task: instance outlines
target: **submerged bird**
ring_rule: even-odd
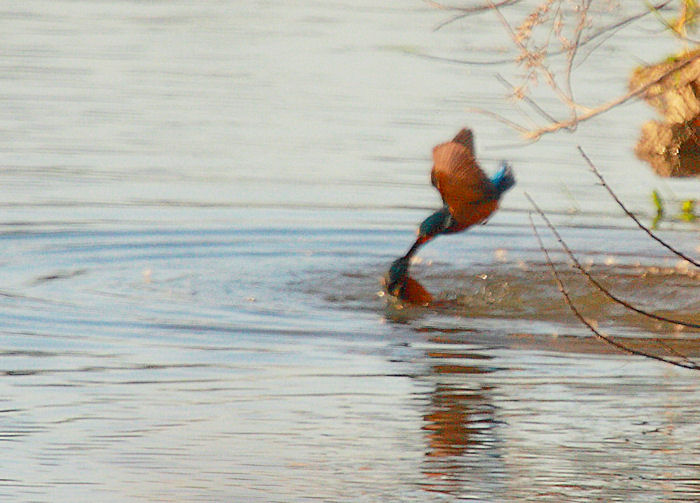
[[[511,168],[505,161],[494,176],[489,179],[479,166],[474,154],[473,133],[468,129],[462,129],[452,141],[438,145],[433,150],[434,164],[431,173],[431,182],[441,194],[444,206],[426,218],[419,226],[417,239],[406,254],[393,262],[384,280],[388,293],[398,298],[412,303],[425,305],[432,302],[432,296],[415,280],[410,277],[408,272],[410,259],[421,246],[440,234],[448,234],[463,231],[475,224],[483,222],[497,209],[501,195],[516,183]]]

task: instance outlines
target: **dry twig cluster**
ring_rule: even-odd
[[[629,92],[595,105],[587,105],[578,100],[572,80],[575,66],[588,58],[593,51],[619,30],[649,15],[658,15],[672,3],[668,0],[649,6],[642,11],[600,28],[593,26],[593,0],[543,0],[534,6],[519,23],[512,23],[503,12],[508,8],[520,4],[521,0],[503,0],[499,2],[489,0],[476,6],[466,7],[449,6],[435,1],[427,2],[440,9],[458,12],[455,16],[440,24],[438,29],[465,17],[491,11],[496,16],[515,50],[513,57],[495,61],[472,61],[442,58],[437,59],[466,64],[515,64],[522,73],[519,84],[512,84],[499,76],[500,81],[508,86],[510,95],[517,107],[526,106],[520,109],[528,123],[517,122],[488,110],[476,108],[472,110],[492,117],[515,129],[530,141],[535,141],[546,134],[562,130],[574,131],[580,123],[595,117],[643,95],[669,77],[687,68],[695,70],[693,64],[700,59],[700,52],[669,64],[651,78],[631,86]],[[544,83],[553,96],[566,110],[565,116],[548,110],[533,97],[532,89]],[[688,42],[686,31],[695,19],[686,8],[682,21],[666,22],[677,36]],[[597,2],[603,8],[614,9],[616,1]],[[582,49],[590,44],[592,48],[582,55]]]

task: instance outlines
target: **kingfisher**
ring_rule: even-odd
[[[417,238],[405,255],[394,261],[384,279],[384,283],[388,293],[400,299],[414,304],[427,305],[432,302],[432,296],[415,280],[409,276],[409,261],[421,246],[441,234],[449,234],[463,231],[476,224],[485,222],[498,207],[501,196],[515,184],[515,179],[510,165],[504,160],[495,175],[489,178],[480,167],[475,157],[474,138],[471,129],[464,128],[449,142],[441,144],[433,148],[433,167],[431,173],[431,183],[439,192],[442,198],[443,206],[425,219],[420,225],[417,231]]]

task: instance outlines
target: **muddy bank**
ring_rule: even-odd
[[[646,122],[642,127],[641,136],[634,151],[640,159],[647,161],[659,175],[669,177],[679,177],[696,176],[700,174],[700,49],[675,58],[671,58],[658,64],[640,68],[635,71],[630,79],[629,85],[630,89],[637,89],[651,82],[658,81],[643,93],[642,98],[658,111],[663,118]]]

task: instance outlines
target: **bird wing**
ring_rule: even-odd
[[[470,130],[463,129],[452,141],[438,145],[433,150],[434,165],[431,174],[431,181],[440,193],[444,202],[450,209],[453,216],[464,214],[470,212],[470,206],[479,204],[497,198],[496,190],[493,184],[479,166],[474,154],[473,141],[473,135]]]
[[[459,143],[466,147],[473,153],[475,152],[474,144],[473,133],[470,129],[463,128],[453,139],[452,142]]]
[[[473,157],[475,151],[473,141],[473,132],[469,129],[463,128],[452,140],[453,143],[458,143],[462,145],[467,148],[469,152],[471,152]],[[434,166],[431,172],[431,181],[432,185],[439,189],[438,186],[438,182],[435,177],[435,168]],[[434,148],[433,153],[435,158],[435,151],[439,148],[450,143],[446,143]]]

